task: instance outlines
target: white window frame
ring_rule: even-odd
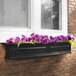
[[[40,34],[46,35],[44,34],[49,35],[55,36],[60,35],[67,35],[68,34],[68,30],[67,15],[67,0],[59,0],[60,2],[59,6],[60,5],[59,7],[60,11],[63,11],[60,13],[62,17],[61,16],[60,23],[62,26],[62,30],[42,30],[41,27],[41,10],[40,12],[41,8],[40,10],[41,6],[41,0],[30,0],[29,4],[30,3],[31,3],[30,6],[31,4],[30,8],[32,9],[28,10],[29,14],[29,18],[30,16],[30,11],[31,13],[31,18],[32,19],[28,20],[31,25],[31,29],[21,28],[15,28],[11,27],[13,28],[9,27],[0,27],[0,34],[1,38],[0,36],[0,42],[5,42],[6,40],[7,39],[11,37],[21,36],[23,34],[28,36],[33,32]]]

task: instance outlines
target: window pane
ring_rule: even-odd
[[[30,0],[0,0],[0,21],[0,26],[7,26],[20,27],[28,27],[28,1]],[[3,21],[1,21],[2,20],[3,18]],[[2,22],[3,22],[3,23],[2,24]]]
[[[3,23],[4,13],[4,0],[0,0],[0,26],[1,26],[5,25],[3,24],[4,22]]]
[[[41,0],[41,28],[44,29],[48,29],[59,30],[59,1],[55,0]]]

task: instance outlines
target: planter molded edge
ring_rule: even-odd
[[[33,44],[21,44],[20,47],[16,47],[18,46],[15,44],[13,44],[3,43],[3,45],[5,48],[6,53],[5,56],[6,60],[7,58],[10,59],[17,59],[24,58],[37,57],[49,56],[53,55],[57,55],[62,54],[71,53],[71,44],[68,42],[60,42],[56,44],[52,43],[44,44],[39,43]]]

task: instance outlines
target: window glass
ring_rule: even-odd
[[[5,25],[3,24],[4,22],[3,23],[4,15],[4,0],[0,0],[0,26],[1,26]]]
[[[59,27],[59,1],[57,0],[41,0],[41,28],[43,29],[47,29],[60,30]]]
[[[9,26],[12,27],[10,26],[15,27],[27,27],[25,28],[29,27],[28,24],[28,6],[29,0],[0,0],[0,26],[7,26],[5,27]]]

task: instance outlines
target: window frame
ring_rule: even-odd
[[[40,16],[41,18],[41,12],[38,10],[41,10],[40,7],[41,9],[41,5],[40,2],[41,4],[40,0],[30,0],[30,6],[31,4],[30,9],[29,11],[28,9],[29,14],[28,18],[31,16],[30,20],[28,20],[31,26],[31,29],[23,28],[17,28],[19,27],[15,28],[11,27],[13,28],[9,27],[5,28],[7,27],[0,27],[0,34],[1,38],[0,36],[0,42],[4,43],[6,40],[7,39],[11,37],[21,36],[23,34],[28,36],[33,32],[40,34],[46,35],[44,34],[49,35],[55,36],[60,35],[67,35],[68,33],[68,27],[67,20],[68,22],[67,17],[68,17],[67,12],[67,0],[58,0],[61,1],[61,2],[62,3],[58,4],[62,6],[60,7],[62,11],[61,15],[62,13],[62,17],[61,18],[63,19],[59,19],[62,21],[60,21],[62,25],[62,30],[48,30],[50,29],[46,30],[42,30],[40,26],[41,25],[41,21]]]

